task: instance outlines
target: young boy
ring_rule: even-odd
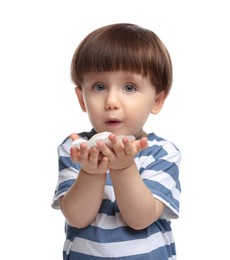
[[[119,23],[102,27],[90,33],[80,44],[76,50],[72,60],[71,73],[79,103],[83,111],[87,113],[93,129],[88,132],[73,134],[65,139],[58,148],[59,158],[59,177],[52,205],[55,209],[61,209],[66,219],[66,239],[63,252],[63,259],[143,259],[171,260],[176,258],[175,244],[171,227],[171,219],[179,217],[179,209],[180,185],[178,177],[181,158],[179,150],[170,142],[152,133],[144,132],[143,127],[149,115],[159,113],[170,90],[172,82],[172,68],[170,56],[164,45],[154,32],[132,24]],[[88,140],[96,134],[109,131],[110,146],[104,140],[96,142],[94,147],[89,148],[85,142],[81,143],[79,148],[72,145],[72,141],[80,137]],[[128,139],[129,135],[135,136],[135,141]],[[120,135],[125,136],[120,140]]]

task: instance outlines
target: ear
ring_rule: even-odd
[[[83,96],[82,90],[80,88],[76,87],[75,88],[75,92],[77,96],[79,103],[83,111],[86,112],[86,108]]]
[[[164,104],[165,98],[166,100],[166,95],[164,91],[161,91],[160,93],[156,95],[154,105],[153,103],[152,112],[151,110],[152,114],[158,114],[161,110]]]

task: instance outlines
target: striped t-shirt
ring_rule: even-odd
[[[162,215],[159,219],[143,230],[135,230],[126,225],[121,215],[117,205],[112,183],[109,172],[107,174],[107,180],[105,185],[103,198],[100,209],[92,224],[84,228],[78,229],[65,223],[66,238],[63,251],[63,259],[67,260],[95,260],[116,259],[123,260],[136,259],[147,260],[151,259],[164,260],[176,260],[176,254],[175,243],[171,227],[171,219],[178,218],[179,214],[180,183],[178,178],[181,155],[178,149],[170,142],[157,136],[153,133],[148,134],[148,148],[136,154],[135,161],[144,183],[149,189],[154,197],[161,201],[165,204],[165,209]],[[68,136],[58,148],[59,162],[59,173],[58,180],[52,204],[52,208],[60,209],[59,198],[65,194],[77,178],[80,168],[80,164],[71,162],[70,155],[71,140]],[[87,140],[95,133],[93,129],[91,132],[84,132],[79,135]]]

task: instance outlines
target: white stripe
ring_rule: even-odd
[[[66,143],[64,143],[58,147],[58,155],[60,156],[69,157],[70,155],[70,149],[72,145],[72,141],[71,138],[68,139],[64,142]]]
[[[74,181],[77,177],[77,170],[71,167],[70,168],[66,168],[59,172],[57,186],[56,184],[56,189],[57,189],[59,185],[63,182],[67,180],[74,179]],[[59,194],[57,195],[59,196],[54,196],[51,206],[56,209],[60,209],[59,198],[64,195],[65,195],[66,191]]]
[[[70,168],[66,168],[64,169],[59,172],[58,181],[58,185],[63,182],[70,179],[76,179],[78,174],[78,172],[75,168],[69,167]]]
[[[126,241],[122,242],[104,243],[99,243],[76,237],[73,242],[67,240],[64,246],[64,251],[70,252],[69,250],[80,253],[90,255],[101,257],[116,257],[129,256],[148,253],[163,246],[168,245],[175,242],[173,237],[172,232],[168,232],[164,233],[159,232],[154,234],[147,238],[135,240]]]
[[[170,260],[176,260],[177,258],[175,255],[169,258],[167,259]]]
[[[122,218],[120,213],[116,213],[116,215],[114,216],[109,216],[103,213],[99,214],[97,214],[96,218],[92,224],[90,225],[105,229],[115,229],[115,228],[123,226],[127,226]]]
[[[177,188],[176,190],[176,184],[173,178],[168,174],[162,171],[159,171],[147,170],[142,173],[142,179],[146,179],[157,182],[161,184],[171,191],[174,198],[179,201],[180,196],[180,192]]]
[[[145,168],[150,164],[155,161],[154,157],[151,155],[147,155],[149,156],[145,156],[137,157],[134,159],[138,169],[142,168],[140,167]]]
[[[163,199],[163,198],[156,195],[154,195],[154,198],[158,199],[159,201],[164,202],[162,203],[166,205],[166,206],[163,213],[162,212],[161,219],[171,220],[169,219],[174,219],[178,218],[179,214],[179,213],[175,208],[171,206],[171,204]]]
[[[180,153],[173,144],[169,141],[162,141],[158,142],[155,140],[148,142],[149,146],[157,145],[162,146],[162,147],[167,153],[167,155],[166,156],[161,158],[173,163],[174,162],[179,168],[179,166],[181,159],[181,155]]]
[[[155,145],[160,146],[169,153],[173,152],[171,151],[176,151],[178,152],[176,148],[173,143],[169,142],[171,141],[164,140],[160,141],[155,140],[151,141],[148,141],[148,145],[150,146],[154,146]]]
[[[160,158],[160,160],[164,160],[171,163],[175,163],[177,165],[178,169],[181,161],[181,155],[177,150],[173,149],[173,151],[169,152],[170,153]],[[135,162],[139,170],[141,168],[145,168],[149,165],[155,161],[156,161],[154,157],[150,154],[151,155],[137,157],[135,158]]]
[[[109,185],[106,185],[104,189],[103,199],[107,199],[113,201],[111,202],[115,202],[115,200],[116,200],[114,191],[113,186]]]

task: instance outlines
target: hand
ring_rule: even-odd
[[[125,136],[120,143],[118,139],[113,133],[109,137],[110,140],[113,148],[109,148],[104,142],[98,142],[97,144],[97,148],[107,159],[108,157],[108,167],[111,169],[121,170],[127,168],[133,164],[135,155],[140,151],[148,147],[147,139],[148,138],[144,137],[140,140],[130,141]]]
[[[105,173],[108,169],[108,158],[107,158],[101,154],[99,150],[95,147],[94,147],[89,150],[88,149],[86,144],[82,143],[79,150],[77,147],[71,147],[70,152],[71,160],[76,163],[80,163],[81,164],[81,168],[87,173],[92,174],[96,174]],[[75,134],[71,134],[71,136],[72,140],[76,140],[79,136]]]
[[[80,150],[75,147],[72,146],[70,149],[70,154],[71,160],[75,163],[81,162],[80,161]],[[79,138],[80,137],[76,134],[74,133],[73,132],[70,136],[72,140],[73,141]]]

